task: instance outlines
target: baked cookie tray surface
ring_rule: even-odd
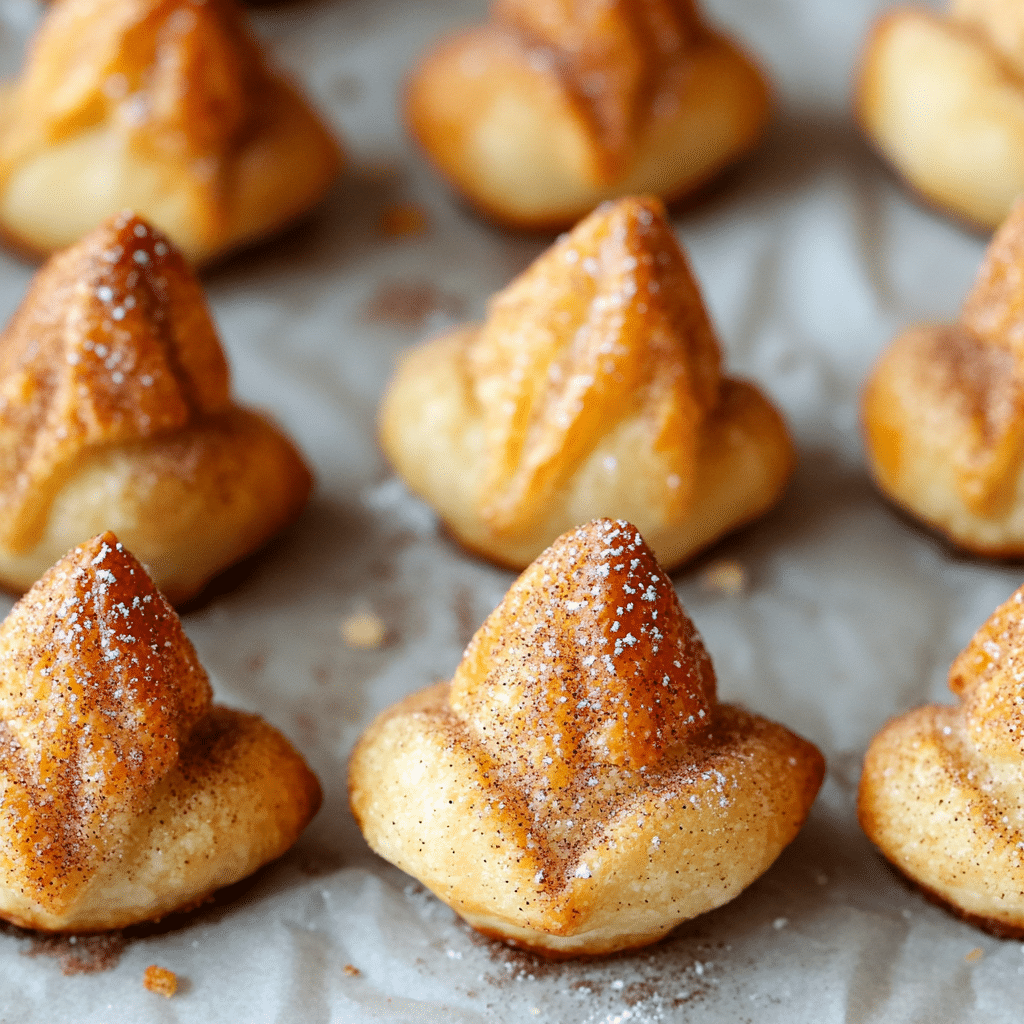
[[[901,518],[873,491],[864,467],[856,419],[858,388],[879,350],[906,323],[951,318],[978,265],[984,242],[915,205],[863,145],[848,115],[849,82],[858,48],[879,2],[713,0],[708,13],[761,57],[776,83],[779,114],[763,148],[697,206],[675,214],[734,373],[757,378],[789,417],[801,454],[795,481],[778,509],[673,578],[714,659],[722,696],[781,721],[822,747],[830,772],[805,830],[768,873],[729,906],[685,925],[666,941],[639,953],[586,963],[549,964],[477,937],[420,886],[369,853],[347,809],[346,757],[358,733],[382,707],[454,671],[464,644],[513,579],[452,546],[424,507],[405,493],[377,452],[375,408],[395,356],[427,333],[483,311],[485,299],[540,252],[546,241],[492,230],[454,203],[401,133],[396,108],[401,72],[440,31],[483,18],[482,2],[390,0],[293,1],[254,9],[259,29],[279,62],[296,73],[347,141],[351,168],[321,213],[281,238],[213,268],[204,276],[242,401],[268,409],[306,451],[320,481],[311,506],[294,528],[237,576],[237,584],[183,616],[221,702],[258,711],[296,743],[324,783],[325,807],[291,852],[234,893],[184,920],[105,939],[47,940],[0,928],[0,1019],[23,1022],[292,1022],[658,1022],[1017,1021],[1024,971],[1021,943],[990,938],[928,903],[890,872],[857,828],[853,802],[862,753],[884,719],[927,700],[949,701],[945,676],[952,658],[1023,576],[1021,566],[992,566],[961,557]],[[0,0],[0,71],[10,76],[38,13],[34,0]],[[362,649],[342,641],[340,623],[368,611],[387,629],[380,645]],[[11,315],[31,270],[0,254],[0,316]],[[178,973],[178,992],[169,1002],[142,988],[143,972],[153,962]],[[422,235],[395,232],[405,204],[422,211],[429,225]],[[722,587],[743,572],[743,592]]]

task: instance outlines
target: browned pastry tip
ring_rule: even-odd
[[[135,558],[108,532],[72,550],[41,578],[0,625],[0,788],[0,916],[21,926],[51,931],[100,931],[152,919],[194,904],[286,851],[317,810],[321,798],[318,782],[291,746],[261,719],[212,705],[210,683],[176,615]]]
[[[946,16],[913,7],[888,12],[876,22],[863,49],[855,100],[857,119],[878,151],[926,202],[972,225],[990,230],[1001,224],[1024,189],[1024,19],[1016,0],[952,0]]]
[[[500,563],[522,569],[563,531],[601,514],[635,520],[664,565],[676,566],[726,533],[764,513],[779,498],[794,465],[793,447],[780,415],[753,386],[721,375],[721,353],[693,274],[657,199],[632,198],[604,205],[554,245],[490,302],[486,324],[465,327],[413,350],[402,361],[380,407],[382,446],[408,485],[436,509],[460,542]]]
[[[498,222],[529,229],[567,227],[607,198],[648,191],[670,200],[692,192],[755,145],[768,117],[767,82],[747,56],[703,23],[692,0],[626,0],[600,5],[584,2],[495,0],[489,23],[444,40],[425,56],[406,84],[405,111],[410,129],[434,165],[467,200]]]
[[[291,442],[267,420],[236,405],[231,398],[227,364],[200,285],[173,243],[134,214],[123,213],[105,222],[75,246],[57,255],[36,275],[24,301],[0,337],[0,582],[22,591],[71,545],[101,529],[113,527],[151,569],[159,587],[173,600],[182,601],[195,594],[215,574],[256,549],[299,515],[311,487],[311,476]]]
[[[858,810],[862,827],[888,860],[930,896],[970,922],[1002,936],[1019,935],[1024,927],[1024,804],[1021,795],[1024,784],[1024,698],[1024,591],[1022,587],[994,612],[950,667],[949,686],[958,699],[956,706],[925,705],[889,722],[871,743],[866,756],[860,786]]]
[[[965,300],[959,320],[953,324],[916,326],[898,337],[878,361],[866,385],[862,402],[862,420],[870,468],[880,488],[902,507],[968,550],[995,557],[1024,556],[1024,483],[1021,478],[1024,455],[1024,349],[1020,327],[1024,308],[1021,269],[1024,265],[1024,205],[1018,204],[992,241],[973,288]]]
[[[711,660],[668,579],[632,525],[600,519],[562,536],[521,575],[471,641],[451,683],[422,690],[382,714],[362,736],[352,755],[349,779],[352,810],[373,850],[419,879],[481,932],[557,959],[602,954],[654,943],[682,921],[727,902],[765,870],[800,829],[822,780],[825,765],[817,748],[774,723],[717,700]]]
[[[64,248],[123,207],[132,207],[171,236],[192,264],[202,263],[273,232],[307,211],[323,197],[341,167],[341,150],[326,126],[293,85],[269,68],[236,0],[60,0],[52,4],[31,44],[19,79],[0,91],[0,233],[20,252],[46,255]]]

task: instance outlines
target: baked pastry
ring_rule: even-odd
[[[866,754],[859,792],[859,816],[863,829],[888,860],[932,897],[969,921],[999,935],[1024,937],[1024,720],[1020,681],[1024,676],[1024,586],[995,611],[951,665],[948,685],[958,699],[957,706],[925,705],[889,722],[873,740]]]
[[[522,574],[470,642],[452,681],[416,693],[380,715],[356,744],[350,767],[350,799],[356,819],[373,850],[417,878],[479,931],[556,958],[601,954],[655,942],[682,921],[725,903],[765,871],[800,829],[824,775],[819,750],[782,727],[735,706],[717,703],[712,663],[666,576],[633,526],[601,519],[564,535]]]
[[[268,66],[236,0],[55,0],[32,43],[20,79],[0,90],[0,230],[14,247],[31,256],[44,256],[71,244],[108,217],[125,208],[133,208],[174,239],[191,263],[201,263],[274,231],[306,212],[322,198],[340,170],[340,149],[327,127],[296,88]]]
[[[566,530],[601,514],[634,520],[664,566],[675,566],[729,531],[765,512],[779,498],[794,464],[793,447],[781,417],[753,386],[720,375],[720,351],[692,274],[658,200],[628,199],[598,209],[492,300],[486,324],[466,326],[410,352],[401,362],[382,404],[380,422],[383,447],[405,482],[436,510],[462,544],[499,562],[521,569]]]
[[[70,546],[104,529],[114,529],[147,565],[158,587],[175,603],[194,595],[217,573],[256,549],[300,514],[310,492],[311,476],[292,443],[264,417],[233,404],[227,365],[199,283],[172,244],[141,220],[126,213],[108,221],[75,246],[56,256],[37,274],[22,305],[0,337],[0,584],[22,592]]]
[[[703,23],[694,0],[617,0],[599,5],[581,0],[493,0],[489,22],[441,42],[429,52],[408,80],[405,101],[407,123],[424,151],[455,189],[484,213],[503,223],[523,228],[566,228],[606,199],[643,191],[671,200],[693,191],[756,145],[769,113],[768,87],[762,74],[743,52]]]
[[[983,227],[994,228],[1004,220],[1024,187],[1024,9],[1017,0],[951,0],[945,17],[918,7],[889,12],[876,23],[864,50],[856,95],[857,119],[880,152],[923,198],[952,214]]]
[[[1019,204],[992,241],[975,284],[955,324],[916,326],[897,338],[876,364],[863,393],[862,416],[869,465],[879,487],[902,507],[964,548],[988,556],[1017,557],[1024,555],[1024,291],[1024,204]]]
[[[0,916],[21,926],[49,931],[90,932],[122,927],[196,905],[217,889],[237,881],[289,849],[316,811],[322,799],[317,779],[287,741],[259,717],[212,705],[210,683],[175,614],[134,557],[108,532],[67,553],[18,603],[0,627],[0,793]]]

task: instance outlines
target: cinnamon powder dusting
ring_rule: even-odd
[[[715,705],[715,679],[711,662],[695,629],[678,602],[673,586],[634,527],[622,521],[599,520],[563,536],[519,578],[470,643],[450,688],[450,705],[473,739],[493,761],[492,777],[557,857],[567,860],[628,790],[710,729]],[[577,877],[589,877],[586,863],[573,867]]]
[[[44,908],[58,914],[71,906],[98,866],[118,844],[155,783],[177,763],[179,750],[210,705],[211,685],[173,611],[151,583],[140,565],[109,532],[68,553],[20,600],[0,629],[0,775],[7,779],[0,821],[0,862],[8,879]]]

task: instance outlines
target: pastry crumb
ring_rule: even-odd
[[[342,972],[347,976],[352,977],[359,976],[361,973],[358,968],[351,964],[345,964]]]
[[[742,564],[734,560],[723,559],[715,562],[708,566],[701,575],[700,584],[703,590],[719,595],[730,597],[735,597],[744,593],[747,589],[748,580],[746,570]]]
[[[168,998],[174,995],[177,989],[177,977],[174,972],[154,964],[146,968],[143,980],[144,987],[148,990]]]
[[[388,237],[408,237],[425,234],[428,228],[428,220],[424,211],[414,204],[407,203],[389,207],[382,211],[379,224],[382,234]]]
[[[965,961],[969,963],[974,963],[980,961],[984,955],[984,951],[979,947],[974,947],[965,957]]]
[[[362,611],[353,614],[342,620],[340,624],[340,631],[343,641],[348,645],[355,648],[367,650],[376,649],[382,645],[386,635],[386,627],[383,621],[372,612]]]

